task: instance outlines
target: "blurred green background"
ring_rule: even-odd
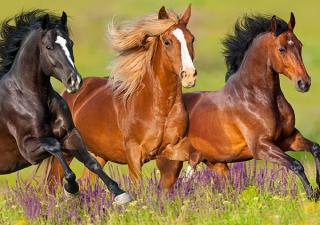
[[[108,75],[108,65],[114,54],[108,44],[106,36],[107,25],[112,19],[116,21],[129,20],[134,17],[157,11],[163,5],[180,13],[184,11],[188,4],[192,2],[192,15],[189,27],[196,38],[195,47],[196,58],[195,63],[199,73],[197,87],[184,91],[209,90],[216,90],[224,86],[225,64],[221,53],[222,49],[221,41],[227,33],[231,33],[236,20],[243,15],[253,13],[274,14],[288,21],[291,10],[295,13],[296,19],[295,33],[304,45],[303,50],[303,58],[312,80],[311,90],[307,93],[299,93],[295,91],[293,83],[286,78],[282,77],[281,85],[286,97],[293,107],[296,113],[297,126],[305,136],[320,142],[320,110],[319,104],[320,76],[320,32],[318,19],[320,4],[319,0],[300,1],[290,0],[273,1],[269,0],[230,0],[226,1],[216,0],[175,1],[171,0],[158,1],[142,0],[62,0],[49,1],[45,0],[17,0],[5,1],[1,0],[0,13],[0,20],[7,18],[24,10],[42,8],[60,14],[65,10],[70,18],[68,22],[72,32],[72,38],[74,42],[74,52],[76,65],[82,76],[101,75]],[[0,182],[8,180],[11,184],[15,180],[17,173],[0,176]],[[81,173],[81,165],[73,163],[73,167],[78,175]],[[63,86],[54,80],[55,88],[62,92]],[[144,174],[148,174],[149,168],[153,168],[153,164],[148,163],[147,169],[144,169]],[[306,158],[306,153],[298,153],[296,156],[302,159]],[[30,168],[22,172],[23,176],[27,176],[31,172]]]

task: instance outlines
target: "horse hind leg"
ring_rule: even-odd
[[[314,200],[318,200],[319,196],[319,192],[318,191],[314,191],[304,171],[304,168],[302,164],[297,160],[288,155],[281,149],[277,146],[270,142],[265,141],[258,144],[257,144],[255,148],[251,148],[253,149],[253,154],[255,159],[260,159],[280,164],[280,165],[284,166],[296,174],[300,179],[302,183],[308,198]]]
[[[311,141],[307,139],[296,129],[295,130],[291,136],[285,139],[281,142],[279,144],[280,148],[285,149],[283,150],[303,151],[309,151],[312,155],[314,157],[316,168],[316,180],[318,188],[318,192],[320,192],[320,147],[318,143]]]

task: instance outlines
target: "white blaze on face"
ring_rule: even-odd
[[[188,49],[187,46],[186,40],[183,33],[181,29],[178,28],[173,31],[173,35],[177,38],[180,43],[181,47],[181,52],[182,70],[184,71],[190,69],[195,70],[195,68]]]
[[[294,45],[294,42],[291,40],[289,40],[288,43],[290,45]]]
[[[68,60],[73,67],[74,67],[74,62],[72,61],[70,53],[66,45],[67,43],[67,41],[62,37],[58,35],[56,40],[55,43],[59,44],[64,52]]]

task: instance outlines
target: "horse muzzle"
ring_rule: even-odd
[[[187,69],[189,70],[185,70],[181,71],[180,75],[182,84],[183,87],[188,88],[194,87],[196,83],[197,75],[197,70],[195,69]]]
[[[295,87],[297,91],[302,92],[306,92],[310,89],[311,83],[310,79],[307,80],[307,81],[303,79],[300,79],[295,82]]]
[[[65,84],[68,93],[74,93],[78,91],[82,85],[82,79],[80,75],[75,71],[73,71],[70,75],[70,76],[67,80]]]

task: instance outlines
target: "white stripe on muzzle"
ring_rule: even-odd
[[[74,62],[72,61],[70,53],[66,45],[67,41],[62,37],[58,35],[56,40],[55,43],[59,44],[64,52],[68,60],[73,67],[74,67]]]
[[[190,69],[196,70],[193,64],[193,62],[190,55],[184,35],[181,29],[178,28],[173,31],[173,35],[177,38],[180,43],[181,47],[181,52],[182,70],[184,71]]]

